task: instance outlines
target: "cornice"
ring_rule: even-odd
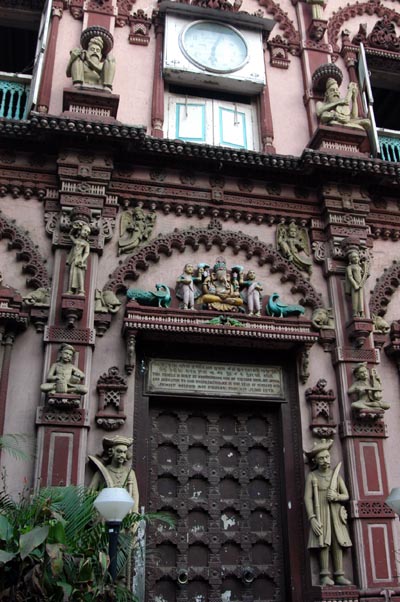
[[[252,151],[232,149],[191,143],[178,140],[154,138],[147,135],[144,126],[130,126],[118,123],[113,125],[83,120],[74,120],[56,116],[34,115],[29,121],[0,120],[0,139],[7,138],[38,140],[42,142],[44,138],[51,139],[58,145],[66,142],[76,144],[81,140],[86,147],[89,141],[105,140],[112,145],[118,143],[120,148],[134,154],[140,154],[140,158],[150,160],[156,157],[163,158],[166,163],[194,163],[198,169],[200,160],[204,163],[204,170],[213,167],[219,171],[229,166],[239,171],[241,166],[245,167],[247,176],[250,172],[281,173],[310,177],[313,173],[324,172],[336,173],[334,177],[339,173],[346,177],[362,177],[369,176],[375,183],[396,184],[400,181],[400,163],[328,153],[306,148],[300,157],[288,155],[268,154]]]

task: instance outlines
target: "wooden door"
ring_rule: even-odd
[[[253,406],[249,403],[220,405],[216,402],[208,405],[198,398],[184,403],[150,401],[150,511],[169,511],[177,518],[175,528],[171,529],[159,525],[149,528],[148,539],[149,553],[146,572],[146,591],[148,602],[286,602],[284,566],[284,541],[282,523],[282,497],[283,467],[278,405]]]

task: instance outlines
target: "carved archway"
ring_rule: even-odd
[[[8,246],[8,250],[16,250],[16,255],[17,259],[24,262],[21,272],[29,274],[26,282],[29,287],[33,288],[46,287],[50,287],[50,279],[45,265],[46,261],[41,255],[37,247],[32,240],[28,232],[17,226],[15,222],[7,217],[0,211],[0,238],[9,240]]]
[[[383,273],[377,280],[371,295],[369,306],[371,315],[374,314],[381,316],[385,315],[392,296],[400,285],[400,261],[393,261],[393,263],[390,267],[385,269]]]
[[[338,54],[340,51],[338,44],[338,40],[341,28],[345,22],[353,18],[366,14],[371,15],[376,14],[379,18],[386,17],[400,26],[400,15],[393,10],[383,5],[380,0],[369,0],[366,2],[350,4],[333,13],[329,21],[327,29],[328,39],[329,43],[332,45],[334,53]]]
[[[174,251],[183,252],[186,247],[190,247],[196,252],[202,243],[208,251],[215,245],[222,252],[227,248],[231,248],[235,254],[244,251],[248,259],[257,256],[260,267],[268,262],[272,273],[281,272],[281,282],[292,282],[291,293],[301,293],[303,297],[300,302],[304,305],[315,309],[323,306],[321,294],[317,292],[311,284],[295,266],[281,256],[272,246],[241,232],[223,230],[220,222],[214,218],[207,227],[191,228],[166,234],[161,234],[152,241],[139,249],[114,271],[104,289],[116,292],[124,292],[128,289],[125,283],[126,279],[136,279],[140,273],[147,270],[151,264],[159,261],[161,255],[171,256]]]

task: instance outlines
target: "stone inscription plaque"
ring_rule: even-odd
[[[205,362],[152,359],[150,363],[147,379],[147,393],[186,394],[201,396],[246,397],[250,398],[284,399],[284,393],[282,369],[278,366],[267,366],[219,363],[213,364]]]

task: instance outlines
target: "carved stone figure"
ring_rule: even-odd
[[[121,303],[118,298],[113,291],[109,290],[102,291],[96,288],[95,293],[95,313],[109,313],[113,314],[117,313],[121,305]]]
[[[241,295],[244,301],[247,305],[248,311],[248,315],[253,316],[261,316],[261,303],[263,286],[256,279],[256,274],[254,270],[249,270],[244,280],[240,282],[240,287],[242,291]]]
[[[223,311],[239,311],[243,304],[243,300],[240,295],[240,284],[239,280],[241,267],[233,268],[228,272],[225,259],[222,257],[218,257],[210,275],[205,278],[202,287],[203,295],[199,297],[198,302],[203,304],[206,309],[213,309]]]
[[[85,378],[85,374],[73,364],[75,348],[68,344],[62,344],[58,353],[57,361],[51,366],[46,379],[46,382],[41,385],[41,390],[48,394],[75,394],[82,395],[87,393],[87,387],[81,383]]]
[[[120,237],[118,243],[118,254],[129,253],[149,238],[154,227],[156,219],[156,212],[153,212],[146,214],[142,208],[139,206],[130,211],[129,209],[122,212],[120,220]]]
[[[88,240],[91,230],[88,224],[80,220],[73,221],[70,233],[69,234],[73,244],[68,256],[66,263],[70,266],[69,277],[69,281],[67,294],[85,295],[84,284],[88,258],[90,253],[90,244]]]
[[[382,334],[386,334],[390,331],[390,327],[388,323],[385,319],[380,316],[376,314],[372,314],[374,332]]]
[[[340,98],[339,86],[337,82],[334,78],[327,78],[324,100],[316,103],[316,112],[321,124],[323,125],[342,126],[351,128],[368,130],[372,125],[369,119],[358,117],[358,109],[357,98],[359,93],[357,84],[353,82],[349,82],[347,93],[344,98]]]
[[[320,330],[321,329],[335,329],[335,323],[332,308],[318,308],[313,312],[312,319],[312,323],[316,329]]]
[[[110,91],[112,90],[112,84],[115,74],[115,58],[108,56],[113,44],[113,39],[110,33],[105,29],[99,26],[94,26],[88,28],[82,32],[81,39],[82,48],[76,48],[71,51],[66,73],[68,77],[71,77],[74,86],[86,86],[90,88],[98,88]]]
[[[375,369],[368,370],[367,363],[363,362],[356,365],[353,371],[354,382],[349,388],[348,393],[354,400],[351,407],[360,413],[380,413],[390,408],[390,404],[383,401],[382,384],[380,377]]]
[[[304,314],[305,310],[303,306],[295,304],[291,305],[282,303],[283,302],[278,301],[279,297],[279,293],[273,293],[269,298],[266,308],[267,315],[275,317],[282,317],[299,316]]]
[[[369,266],[367,261],[361,263],[359,252],[356,250],[351,250],[348,254],[348,265],[346,269],[345,282],[345,293],[351,295],[353,317],[364,317],[364,301],[363,288],[366,280],[369,274]]]
[[[140,305],[157,307],[161,307],[168,308],[172,301],[169,287],[163,284],[156,284],[155,288],[157,292],[155,293],[151,291],[145,291],[141,289],[129,288],[126,292],[128,299],[137,301]]]
[[[26,305],[31,306],[48,306],[50,302],[50,289],[47,287],[41,287],[23,297],[23,301]]]
[[[139,494],[135,472],[133,470],[131,466],[131,454],[129,450],[133,443],[133,439],[117,435],[113,437],[103,437],[103,452],[100,458],[95,456],[89,456],[89,459],[95,464],[97,471],[93,477],[91,482],[89,488],[96,491],[104,487],[121,487],[125,488],[134,500],[133,512],[138,512],[139,506]]]
[[[198,275],[195,277],[195,269],[192,263],[187,263],[184,267],[183,273],[177,278],[176,296],[182,300],[182,308],[186,310],[194,310],[195,301],[201,294],[201,290],[195,285],[202,282],[205,272],[206,264],[202,264],[197,268]]]
[[[311,275],[312,265],[310,246],[307,230],[303,227],[298,227],[293,221],[289,225],[279,224],[277,228],[276,238],[277,242],[277,247],[280,253],[300,270],[305,271]]]
[[[353,546],[347,527],[347,512],[341,503],[349,500],[348,490],[340,474],[341,463],[339,463],[333,471],[330,466],[330,449],[334,441],[322,439],[315,443],[313,449],[305,453],[311,465],[311,471],[307,477],[306,481],[304,501],[307,515],[310,525],[310,530],[308,544],[309,549],[319,551],[320,581],[321,586],[334,585],[348,585],[352,583],[344,576],[343,563],[343,549]],[[333,570],[333,580],[329,564],[330,555],[332,560]]]

